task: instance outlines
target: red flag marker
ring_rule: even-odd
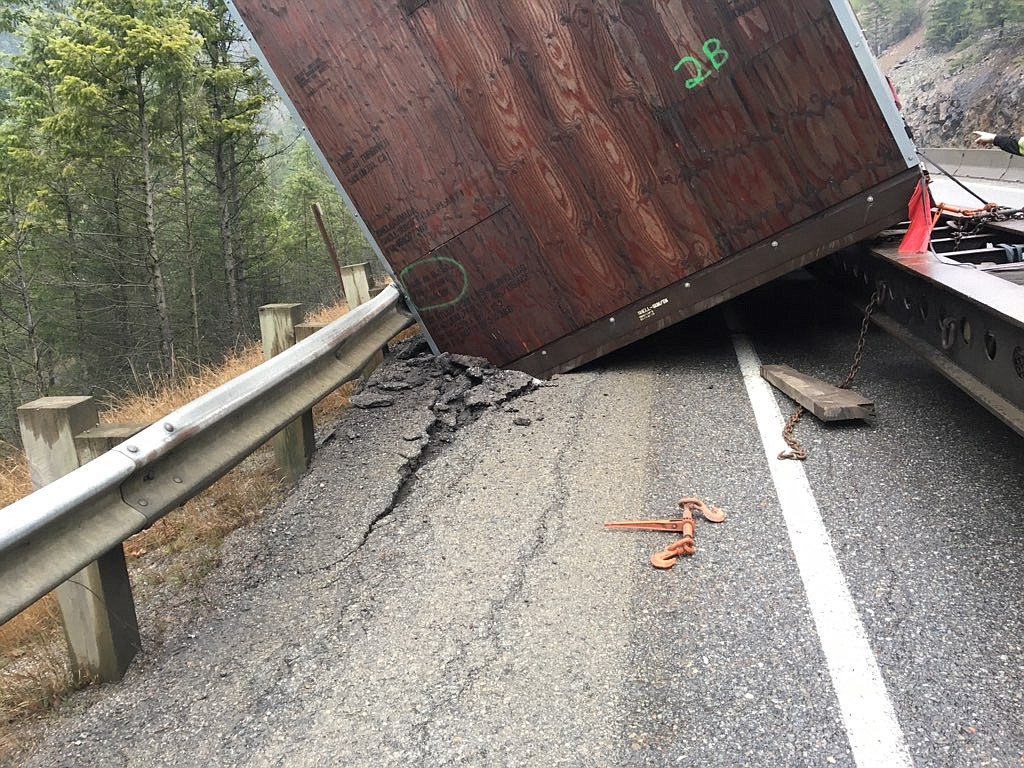
[[[914,254],[928,252],[931,234],[934,223],[931,208],[931,201],[926,181],[922,179],[917,186],[908,205],[908,209],[910,225],[898,249],[900,254]]]

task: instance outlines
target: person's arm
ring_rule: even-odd
[[[993,143],[1001,149],[1011,154],[1024,156],[1024,136],[1000,134],[995,136]]]
[[[997,134],[981,131],[974,131],[975,139],[975,143],[979,145],[988,146],[994,145],[1011,154],[1024,156],[1024,136],[1005,134]]]

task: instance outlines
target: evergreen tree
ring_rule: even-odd
[[[76,148],[52,130],[61,105],[50,63],[56,56],[52,43],[56,15],[40,6],[28,14],[20,52],[0,74],[0,83],[9,96],[4,120],[6,137],[4,167],[8,171],[7,208],[10,219],[20,221],[20,253],[30,274],[31,300],[48,308],[45,314],[38,316],[36,331],[55,351],[81,349],[85,339],[83,287],[87,282],[80,268],[82,197],[76,193],[85,170],[76,157]],[[84,356],[75,356],[74,363],[62,365],[64,377],[75,379]]]
[[[969,35],[971,30],[969,0],[934,0],[928,10],[926,30],[926,38],[929,43],[938,48],[945,49],[951,48]]]
[[[173,102],[169,103],[167,84],[184,80],[188,75],[197,41],[180,5],[163,0],[77,0],[71,3],[53,45],[57,58],[53,68],[59,80],[56,90],[64,105],[54,124],[61,132],[93,147],[92,162],[118,176],[125,195],[115,201],[119,215],[116,225],[123,236],[134,235],[139,263],[144,267],[150,291],[159,369],[165,376],[174,376],[174,338],[165,272],[166,255],[158,234],[157,198],[162,174],[161,160],[171,154],[169,116],[174,114]]]
[[[222,0],[44,0],[22,3],[0,0],[0,25],[17,28],[18,50],[0,60],[0,351],[0,441],[17,442],[15,406],[43,394],[83,394],[141,388],[149,378],[173,375],[180,354],[187,360],[214,359],[239,340],[247,340],[262,302],[299,301],[312,305],[337,296],[340,290],[309,211],[311,201],[323,205],[336,247],[350,261],[365,259],[366,244],[307,146],[285,156],[279,139],[268,135],[267,105],[274,101],[266,79],[239,41],[241,37]],[[272,173],[272,166],[296,165]]]
[[[901,40],[915,28],[922,18],[920,3],[915,0],[859,0],[853,4],[865,34],[875,50],[880,51]]]
[[[312,212],[312,204],[319,203],[328,234],[343,265],[369,260],[370,252],[361,230],[339,197],[333,183],[327,176],[307,140],[298,140],[287,157],[289,173],[282,186],[278,209],[280,239],[277,248],[279,255],[276,263],[270,266],[277,275],[281,290],[303,302],[315,300],[315,286],[333,285],[336,293],[340,290],[330,257]]]
[[[53,359],[39,329],[40,312],[34,287],[40,269],[33,251],[33,235],[39,233],[40,223],[32,210],[35,191],[32,181],[37,176],[38,162],[14,118],[15,112],[8,103],[0,112],[0,379],[3,383],[1,395],[5,404],[0,434],[14,430],[14,411],[23,401],[48,394]]]
[[[223,267],[223,282],[229,332],[236,338],[248,335],[252,329],[253,310],[248,283],[251,258],[261,258],[262,249],[249,247],[265,212],[266,159],[266,136],[261,120],[265,106],[271,97],[271,88],[258,63],[241,45],[241,33],[222,0],[204,0],[203,38],[201,70],[205,103],[205,118],[201,123],[201,147],[208,159],[209,180],[217,207],[216,223]]]
[[[973,29],[980,31],[995,28],[1003,28],[1007,22],[1024,21],[1024,0],[973,0],[971,12],[971,20]]]

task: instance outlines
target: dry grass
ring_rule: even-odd
[[[16,452],[5,453],[0,458],[0,507],[5,507],[27,494],[31,488],[27,464],[21,454]]]
[[[66,695],[79,685],[73,680],[67,657],[67,648],[55,599],[49,595],[0,628],[0,678],[2,685],[0,696],[0,764],[6,764],[6,756],[19,745],[18,721],[23,717],[51,709],[60,703]]]
[[[175,567],[175,554],[203,547],[213,553],[228,533],[257,519],[262,509],[281,493],[273,473],[272,454],[264,447],[201,494],[124,543],[133,579],[144,571],[147,582],[188,582],[213,567],[212,561],[207,567]],[[16,745],[15,734],[19,718],[48,711],[84,681],[72,680],[56,599],[47,596],[0,628],[0,764]],[[262,362],[261,345],[255,344],[215,366],[180,375],[177,380],[155,391],[111,399],[101,418],[106,423],[149,424]],[[30,493],[31,487],[23,455],[0,457],[0,505],[5,506]],[[314,410],[315,423],[327,423],[348,404],[349,385],[326,397]],[[329,322],[348,310],[342,304],[322,309],[307,319],[311,322]]]

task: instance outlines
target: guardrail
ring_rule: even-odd
[[[257,367],[179,409],[110,450],[0,511],[0,624],[79,572],[115,549],[123,565],[122,543],[212,484],[270,438],[343,383],[357,378],[368,363],[390,339],[414,322],[395,287],[389,286],[381,294]],[[126,583],[112,587],[110,601],[119,589],[129,588]]]

